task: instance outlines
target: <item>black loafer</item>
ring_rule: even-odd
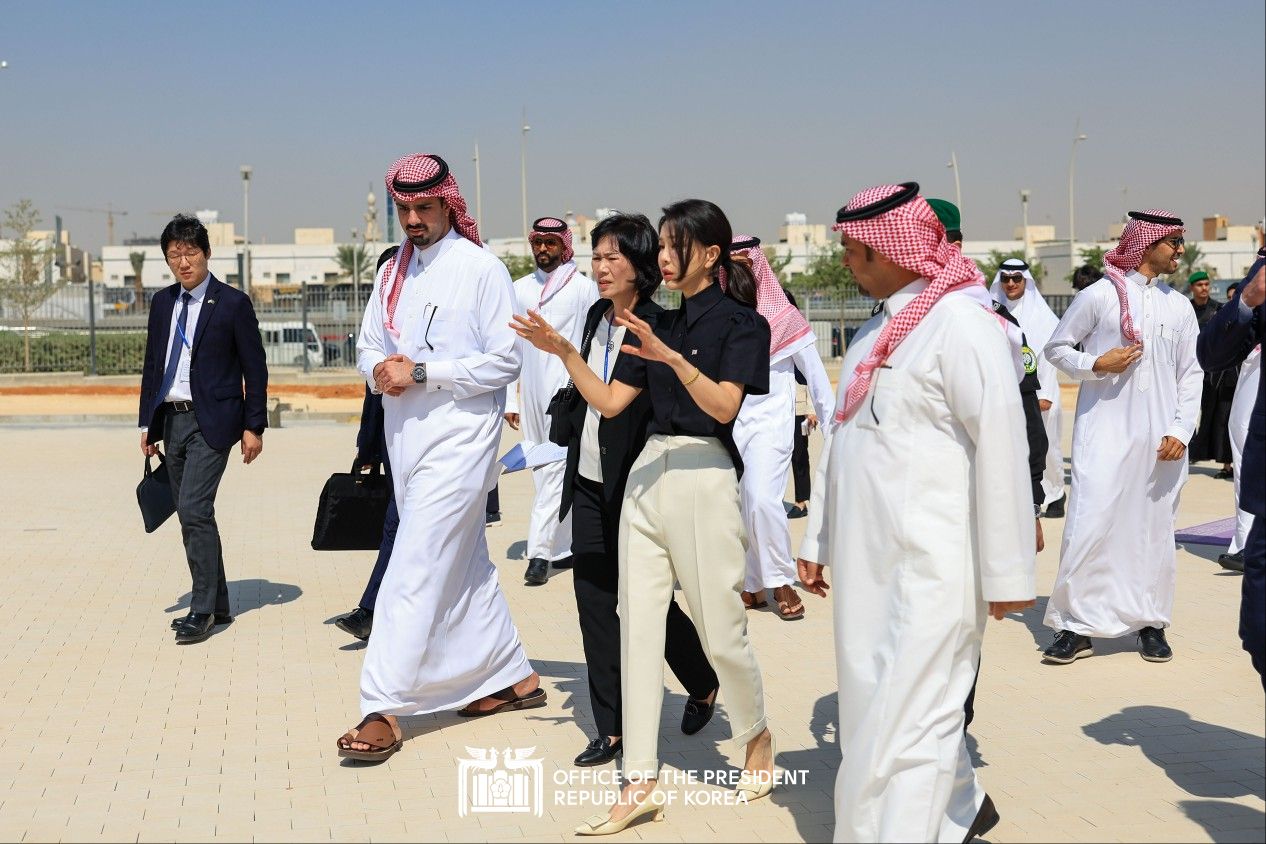
[[[1138,636],[1140,653],[1143,659],[1150,662],[1169,662],[1173,656],[1172,650],[1167,643],[1163,629],[1148,626],[1141,628],[1138,632]]]
[[[587,746],[574,760],[575,766],[588,767],[606,764],[611,761],[622,752],[622,738],[611,743],[608,737],[603,736],[591,741]]]
[[[201,642],[208,638],[214,629],[216,616],[212,613],[191,613],[175,631],[175,641],[179,644],[191,644]]]
[[[991,798],[986,794],[977,815],[963,840],[963,844],[969,844],[972,840],[985,834],[998,824],[1000,817]]]
[[[529,585],[544,585],[548,580],[549,561],[540,558],[531,559],[525,572],[524,579],[525,583]]]
[[[485,513],[485,523],[486,527],[499,526],[502,520],[500,511],[493,513]]]
[[[359,607],[335,621],[335,626],[356,638],[363,641],[369,638],[372,630],[373,612]]]
[[[1071,663],[1077,659],[1093,655],[1092,643],[1088,637],[1066,630],[1062,630],[1057,633],[1053,642],[1043,653],[1044,661],[1056,664],[1066,664]]]
[[[681,724],[681,732],[687,735],[694,735],[704,728],[712,718],[715,710],[715,692],[712,704],[704,701],[688,697],[684,709]]]
[[[1244,573],[1244,556],[1243,552],[1238,552],[1234,554],[1223,553],[1219,556],[1218,561],[1219,565],[1224,569],[1241,573]]]
[[[1066,493],[1058,499],[1047,506],[1043,515],[1046,518],[1061,518],[1065,517]]]
[[[786,515],[788,519],[797,519],[807,517],[808,513],[808,509],[797,504],[793,504],[787,511]]]
[[[214,615],[215,620],[213,625],[218,626],[233,624],[234,619],[233,615],[228,614],[217,614]],[[170,628],[175,631],[182,627],[194,613],[188,615],[181,618],[173,619],[170,624]]]

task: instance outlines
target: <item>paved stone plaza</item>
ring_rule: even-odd
[[[357,684],[363,648],[330,623],[355,605],[372,563],[372,553],[316,553],[308,548],[317,496],[326,477],[352,462],[355,426],[313,422],[268,432],[261,460],[249,467],[232,462],[220,490],[218,513],[236,622],[200,645],[176,647],[167,623],[187,611],[189,581],[174,518],[152,536],[143,532],[133,493],[142,463],[133,426],[0,426],[7,482],[0,491],[0,557],[7,580],[0,609],[0,715],[5,725],[0,763],[0,841],[201,841],[564,840],[612,786],[582,782],[570,763],[592,732],[570,572],[555,573],[548,585],[529,589],[521,581],[531,482],[522,472],[502,482],[503,524],[488,531],[489,546],[520,632],[551,698],[546,708],[470,721],[448,713],[408,720],[405,749],[381,767],[339,762],[334,739],[358,720]],[[1264,835],[1263,690],[1236,638],[1240,577],[1219,569],[1214,547],[1180,548],[1172,663],[1157,666],[1139,659],[1133,639],[1096,643],[1096,656],[1065,667],[1041,665],[1038,652],[1051,639],[1040,618],[1057,565],[1062,519],[1045,523],[1047,550],[1039,556],[1039,607],[988,627],[972,743],[981,778],[1003,815],[993,841],[1261,841]],[[724,705],[703,733],[687,738],[677,728],[685,695],[670,677],[661,738],[671,797],[665,823],[636,825],[619,840],[830,840],[837,712],[830,602],[806,595],[807,619],[788,623],[767,610],[750,614],[750,630],[763,668],[768,713],[791,782],[752,805],[686,805],[725,799],[730,791],[701,781],[742,763],[728,743]],[[518,749],[543,762],[514,776],[544,784],[534,812],[489,812],[475,784],[466,789],[470,812],[459,813],[459,763],[469,748]],[[1183,499],[1180,527],[1230,515],[1232,489],[1205,464],[1195,469]]]

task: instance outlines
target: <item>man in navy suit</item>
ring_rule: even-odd
[[[210,247],[207,229],[194,216],[178,215],[165,227],[160,241],[167,263],[179,281],[152,297],[139,403],[140,446],[143,453],[152,457],[159,442],[166,439],[166,459],[192,581],[190,614],[172,624],[178,644],[205,641],[216,625],[232,622],[220,538],[214,514],[215,497],[233,445],[240,441],[243,463],[250,464],[262,451],[262,434],[266,427],[267,369],[256,317],[249,296],[218,281],[208,270]]]
[[[1254,517],[1244,551],[1244,572],[1239,633],[1243,648],[1247,651],[1266,688],[1266,542],[1266,446],[1266,409],[1260,387],[1250,418],[1241,467],[1241,494],[1237,506]],[[1201,366],[1208,370],[1224,369],[1239,364],[1264,337],[1263,304],[1266,298],[1266,249],[1262,249],[1243,283],[1239,284],[1237,301],[1224,306],[1202,329],[1197,343],[1197,355]]]

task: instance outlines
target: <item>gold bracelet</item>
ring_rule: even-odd
[[[688,380],[682,382],[683,386],[687,387],[694,383],[699,377],[701,373],[699,368],[696,366],[696,371],[692,377]]]

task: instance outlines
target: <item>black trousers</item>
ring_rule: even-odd
[[[1266,690],[1266,619],[1266,517],[1254,516],[1244,551],[1245,570],[1243,575],[1239,632],[1243,648],[1249,653],[1252,663],[1262,680],[1264,690]]]
[[[811,476],[808,443],[809,439],[807,435],[802,433],[802,426],[806,418],[806,415],[796,415],[795,420],[795,427],[791,465],[795,498],[796,502],[807,502],[811,497]]]
[[[591,708],[599,736],[623,736],[620,667],[620,622],[617,611],[618,595],[618,545],[620,502],[606,503],[601,485],[576,475],[572,512],[573,581],[588,675]],[[665,657],[670,668],[692,698],[704,699],[719,687],[719,681],[706,656],[694,625],[674,600],[668,608],[666,619]]]
[[[230,615],[230,608],[221,543],[214,508],[218,487],[227,464],[230,448],[217,450],[210,447],[201,433],[194,411],[178,412],[171,410],[165,414],[164,426],[165,456],[188,565],[192,577],[190,612]]]

